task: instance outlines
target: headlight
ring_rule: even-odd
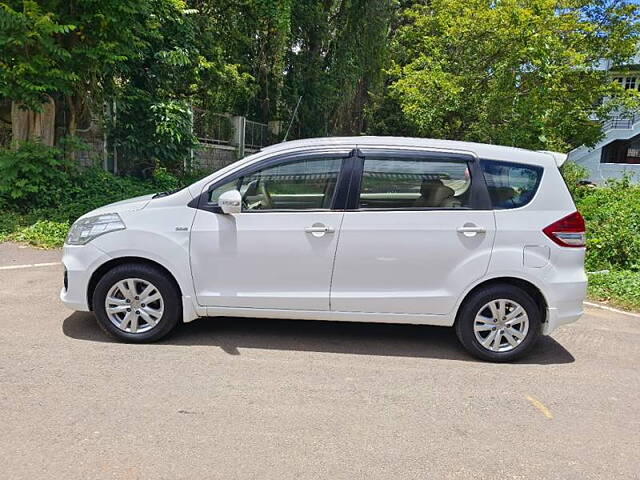
[[[119,215],[115,213],[110,213],[86,218],[76,221],[72,226],[70,230],[65,243],[71,245],[84,245],[97,237],[106,233],[125,229],[126,227]]]

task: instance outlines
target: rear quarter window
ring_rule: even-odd
[[[529,203],[537,191],[539,187],[543,172],[542,167],[516,163],[490,160],[481,160],[481,165],[487,186],[488,192],[494,209],[511,209],[521,207]]]

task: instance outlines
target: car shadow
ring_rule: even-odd
[[[446,359],[477,362],[459,344],[452,328],[401,324],[287,320],[221,317],[200,319],[180,326],[170,336],[157,343],[186,346],[216,346],[231,355],[240,355],[239,348],[250,348],[310,352]],[[100,342],[118,342],[101,331],[92,313],[75,312],[64,320],[62,328],[65,335],[73,339]],[[563,346],[549,336],[543,336],[531,352],[524,359],[513,363],[542,365],[571,363],[576,360]]]

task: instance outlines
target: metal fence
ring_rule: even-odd
[[[632,129],[634,124],[640,120],[640,116],[636,114],[632,114],[625,116],[619,116],[610,118],[603,123],[603,131],[606,131],[614,129]]]
[[[233,146],[240,152],[247,150],[256,150],[274,143],[274,137],[270,132],[268,124],[248,120],[243,117],[211,112],[193,107],[193,130],[195,135],[203,145],[212,145]]]
[[[244,138],[245,140],[245,148],[250,149],[259,149],[273,143],[272,138],[268,125],[253,121],[248,120],[244,122],[245,128]]]
[[[272,134],[268,124],[252,121],[240,116],[213,112],[194,107],[192,107],[192,129],[200,144],[192,150],[190,157],[185,159],[185,166],[189,164],[208,169],[218,169],[277,141],[276,135]],[[81,166],[101,165],[105,170],[116,173],[126,171],[128,163],[117,147],[109,142],[105,124],[101,116],[96,115],[86,128],[77,130],[76,134],[87,146],[76,152],[73,159]],[[0,121],[0,147],[9,147],[12,137],[10,124]],[[57,125],[58,139],[66,135],[66,125]]]
[[[211,145],[232,145],[234,138],[234,127],[233,120],[231,115],[221,114],[195,108],[193,108],[193,130],[195,135],[201,143]]]

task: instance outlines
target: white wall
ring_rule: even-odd
[[[580,147],[572,151],[568,155],[568,161],[572,161],[588,169],[589,173],[589,180],[595,183],[600,184],[610,178],[618,179],[623,177],[624,173],[632,175],[632,180],[637,183],[640,183],[640,164],[613,164],[601,163],[602,148],[613,141],[620,139],[627,139],[640,134],[640,122],[637,122],[632,129],[615,129],[607,131],[605,138],[592,149],[584,147]]]

